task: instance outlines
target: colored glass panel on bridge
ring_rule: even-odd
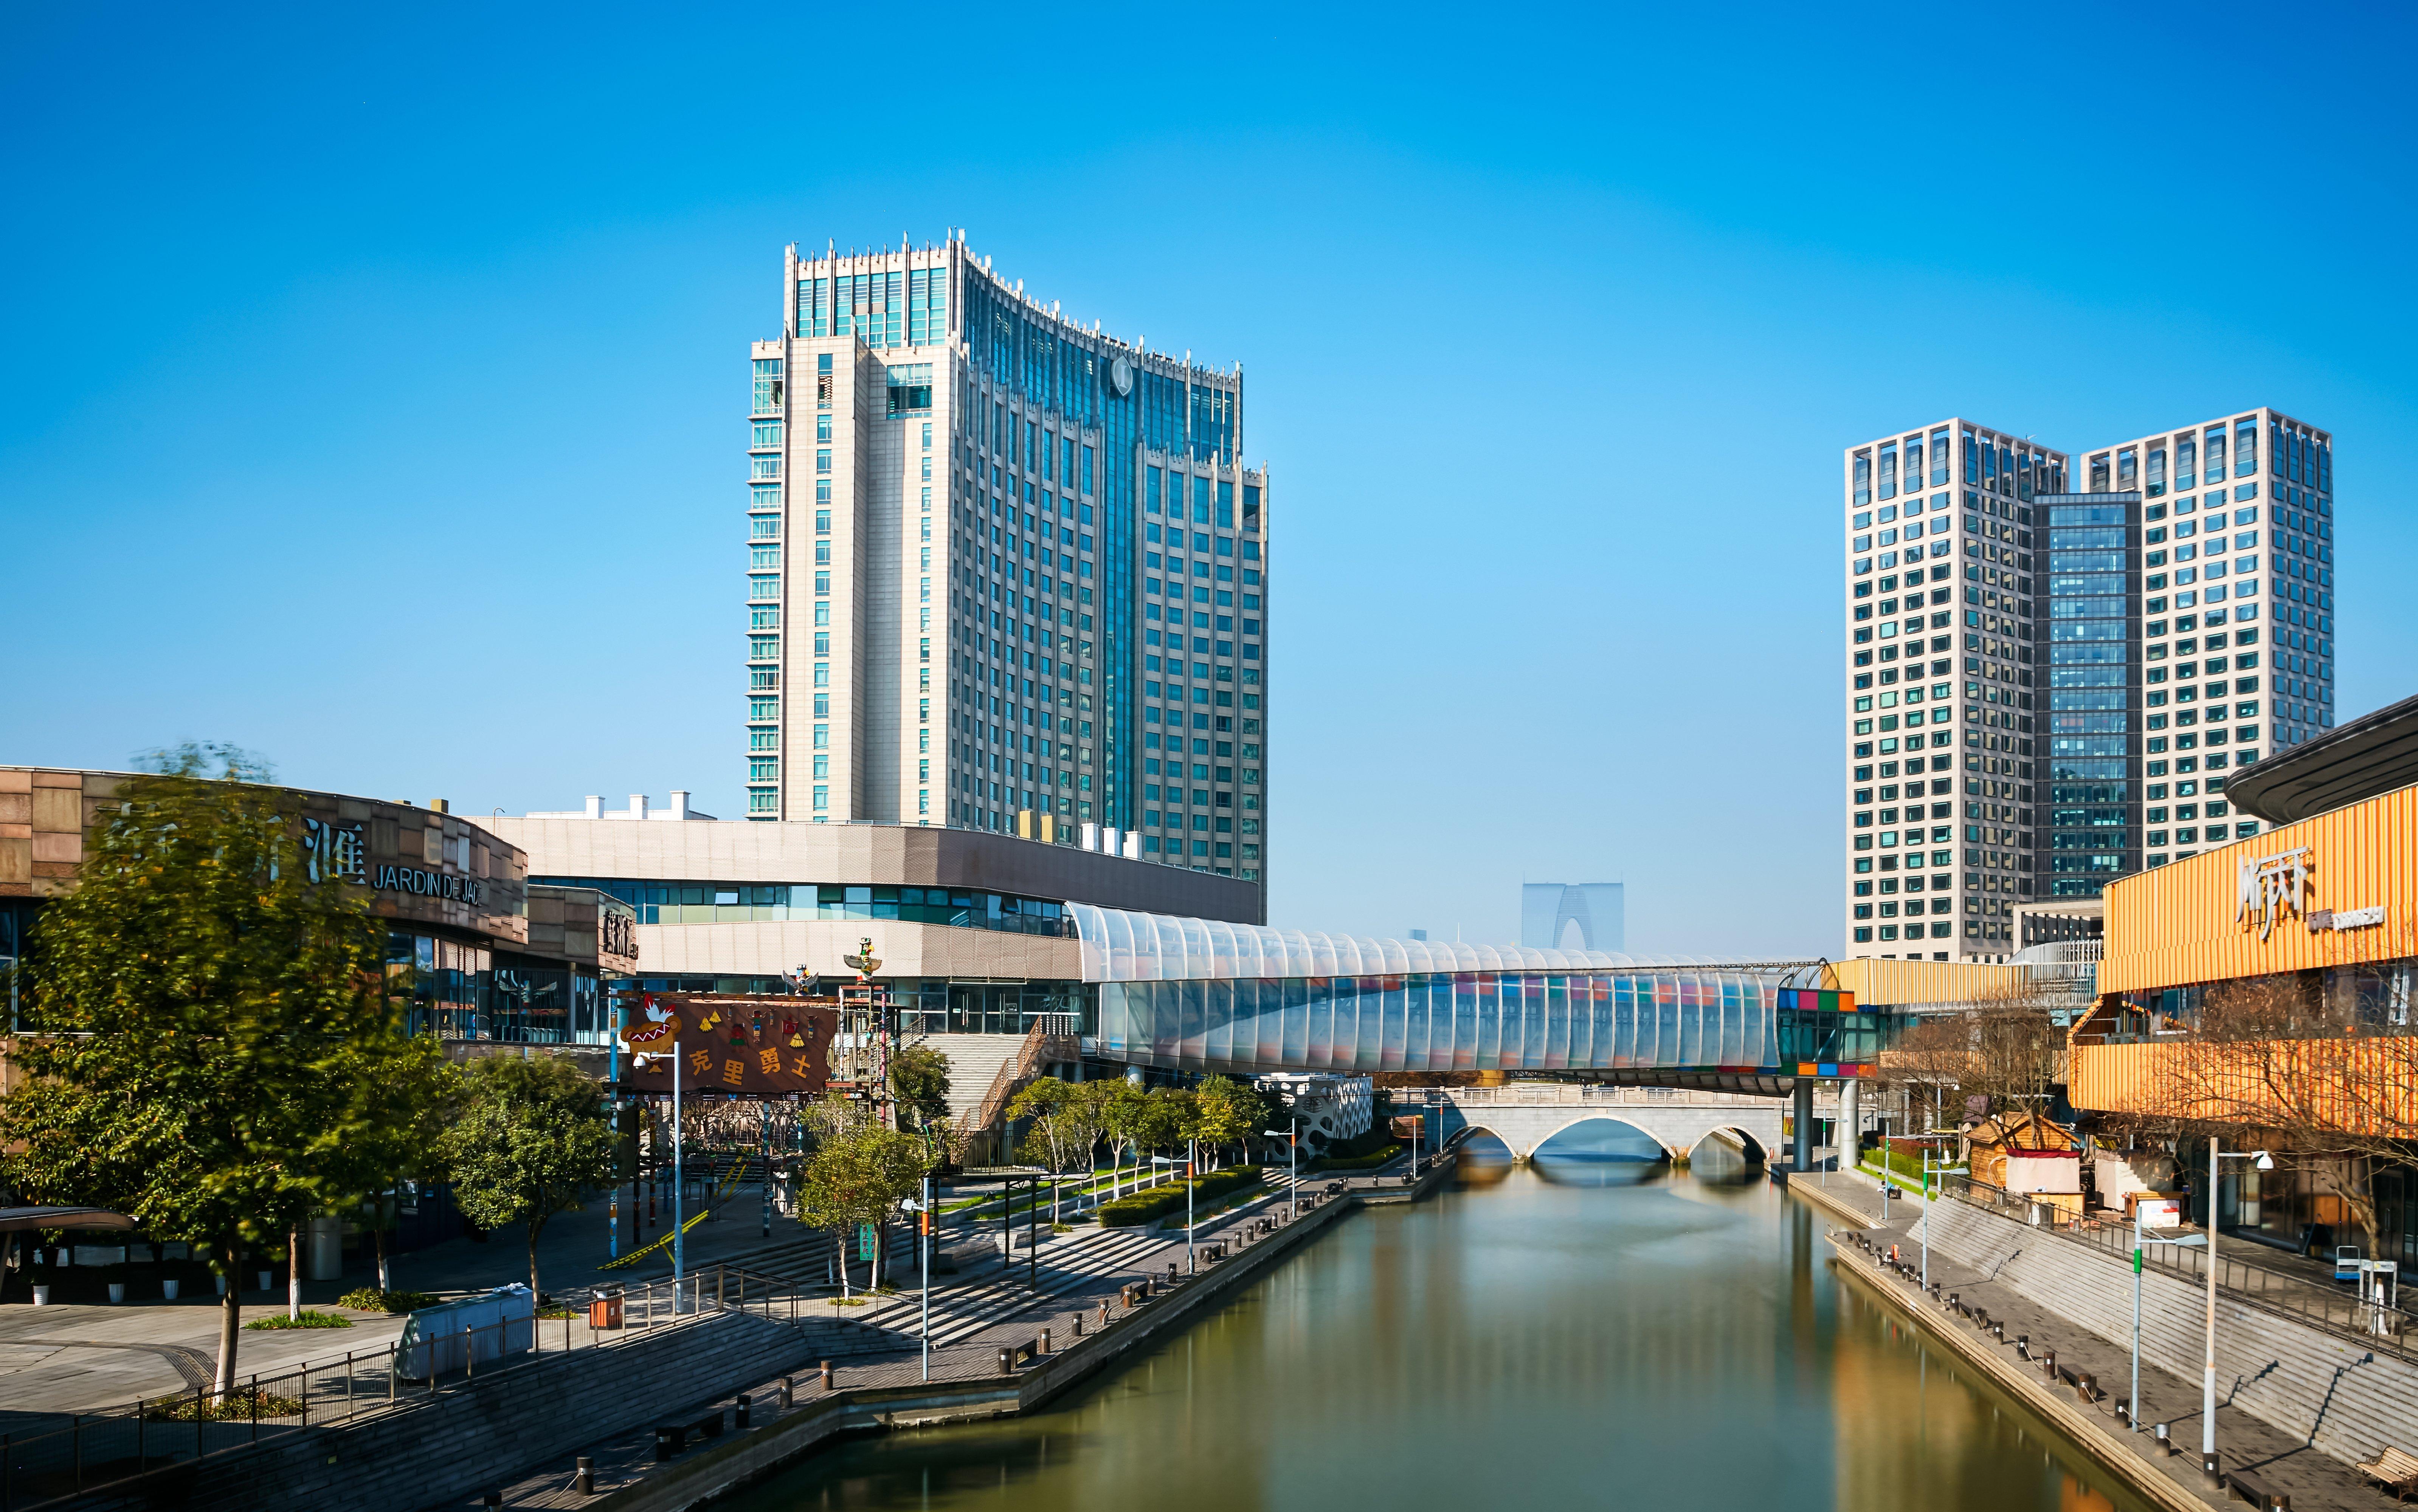
[[[1332,936],[1068,905],[1082,943],[1085,980],[1099,985],[1099,1031],[1092,1050],[1108,1059],[1171,1068],[1254,1073],[1279,1070],[1357,1072],[1481,1070],[1769,1074],[1780,1070],[1779,995],[1799,981],[1817,980],[1818,963],[1738,963]]]

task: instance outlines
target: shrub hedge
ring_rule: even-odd
[[[1403,1146],[1398,1142],[1387,1144],[1369,1153],[1341,1158],[1326,1157],[1315,1163],[1313,1169],[1321,1171],[1365,1170],[1381,1167],[1399,1157],[1403,1152]]]
[[[1100,1205],[1096,1214],[1103,1227],[1138,1227],[1171,1212],[1182,1210],[1186,1204],[1186,1183],[1179,1182]],[[1188,1184],[1196,1190],[1195,1200],[1204,1202],[1260,1183],[1264,1175],[1262,1167],[1241,1166],[1208,1174]]]

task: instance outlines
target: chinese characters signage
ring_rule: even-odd
[[[365,861],[365,826],[358,821],[346,824],[307,817],[302,819],[302,839],[307,877],[312,882],[333,881],[365,883],[369,881]]]
[[[673,1084],[673,1057],[678,1056],[683,1092],[716,1092],[735,1096],[820,1095],[828,1081],[827,1053],[837,1026],[837,1013],[827,1000],[649,995],[620,1034],[633,1061],[623,1073],[623,1084],[635,1092],[669,1093]]]
[[[2312,848],[2301,847],[2261,857],[2245,857],[2238,863],[2236,922],[2244,924],[2256,916],[2260,939],[2267,939],[2276,920],[2286,914],[2302,910],[2308,884]]]

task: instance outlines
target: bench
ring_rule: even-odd
[[[655,1429],[655,1456],[658,1460],[667,1460],[684,1449],[690,1437],[715,1438],[723,1434],[725,1424],[723,1409],[717,1406],[709,1413],[692,1420],[659,1425]]]
[[[2418,1457],[2388,1444],[2381,1448],[2374,1459],[2355,1462],[2355,1467],[2365,1480],[2376,1482],[2382,1489],[2395,1494],[2396,1501],[2405,1501],[2414,1491],[2418,1491]]]
[[[2290,1501],[2288,1494],[2278,1491],[2249,1472],[2237,1470],[2227,1474],[2228,1489],[2263,1512],[2278,1509],[2282,1512],[2289,1512]]]

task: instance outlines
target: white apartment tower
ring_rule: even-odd
[[[2087,451],[2082,488],[2069,492],[2067,454],[1958,419],[1845,449],[1848,725],[1847,955],[1950,960],[2002,960],[2019,947],[2010,917],[2018,903],[2097,897],[2110,879],[2257,832],[2221,796],[2231,772],[2334,725],[2333,475],[2329,435],[2263,407]]]
[[[941,825],[1071,838],[1148,860],[1260,880],[1265,851],[1268,503],[1266,471],[1242,464],[1242,376],[1084,328],[1002,280],[955,235],[941,246],[784,260],[782,336],[754,344],[748,516],[748,818]]]

